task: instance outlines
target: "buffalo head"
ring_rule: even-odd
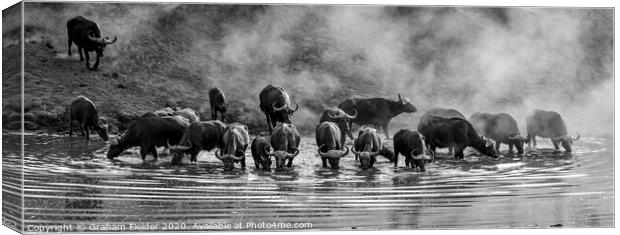
[[[483,136],[480,138],[482,139],[478,146],[481,153],[489,156],[493,158],[497,158],[499,157],[497,152],[495,150],[493,141]]]
[[[279,150],[267,152],[267,156],[274,156],[276,161],[276,170],[279,171],[283,169],[285,165],[285,161],[288,159],[291,159],[295,157],[299,154],[299,150],[295,149],[294,153],[289,153],[286,151]]]
[[[123,151],[127,149],[128,148],[121,143],[120,143],[118,139],[112,139],[110,143],[109,152],[108,150],[107,157],[108,159],[112,159],[120,155]]]
[[[338,169],[339,167],[339,159],[345,156],[349,153],[349,149],[345,145],[345,150],[329,150],[325,152],[320,152],[323,145],[319,147],[319,156],[323,158],[327,158],[333,170],[334,169]]]
[[[570,152],[572,151],[572,147],[571,147],[574,141],[576,141],[580,139],[580,135],[578,133],[574,136],[563,135],[559,137],[553,138],[554,140],[560,142],[565,150],[568,152]]]
[[[236,161],[240,161],[245,158],[245,154],[243,151],[239,150],[237,152],[241,156],[237,156],[234,154],[226,154],[220,155],[220,154],[219,150],[216,150],[215,153],[216,158],[220,159],[224,164],[224,169],[225,171],[229,171],[233,169],[234,168],[234,164]]]
[[[112,43],[116,42],[117,38],[116,36],[112,39],[111,39],[108,37],[97,37],[91,34],[88,37],[90,41],[95,43],[97,44],[97,48],[96,52],[99,56],[103,56],[103,52],[105,48],[108,44],[114,44]]]
[[[362,169],[365,170],[369,168],[376,159],[376,156],[380,154],[380,151],[373,152],[367,151],[363,151],[359,152],[354,149],[356,148],[351,149],[351,151],[359,158],[361,166]]]
[[[402,112],[412,113],[417,111],[417,108],[411,104],[409,99],[407,98],[402,98],[400,94],[398,94],[398,102],[400,110],[404,111]]]

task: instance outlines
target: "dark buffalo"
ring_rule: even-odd
[[[215,154],[217,158],[221,160],[224,164],[224,170],[227,171],[234,169],[234,163],[240,162],[243,169],[246,165],[245,160],[245,152],[249,143],[249,137],[248,130],[247,126],[237,123],[233,123],[235,124],[228,125],[225,130],[222,138],[223,146],[222,150],[220,155],[220,151],[216,150]]]
[[[197,155],[203,150],[211,151],[215,148],[223,148],[222,138],[227,125],[215,119],[214,121],[208,121],[191,123],[183,135],[179,143],[175,146],[168,145],[173,157],[171,164],[176,164],[180,163],[185,153],[191,155],[190,162],[195,163],[197,160]]]
[[[479,136],[474,128],[467,120],[460,118],[446,118],[429,115],[425,115],[420,121],[418,128],[418,132],[425,136],[428,146],[434,155],[436,148],[440,148],[455,147],[454,157],[458,159],[463,159],[463,150],[467,147],[472,147],[484,154],[497,159],[498,156],[493,147],[493,143],[489,140],[484,139],[483,137]]]
[[[502,143],[509,145],[509,152],[513,152],[513,147],[516,147],[518,153],[522,155],[523,151],[524,138],[520,134],[516,121],[508,114],[504,113],[494,114],[478,112],[472,115],[469,120],[480,135],[487,137],[495,141],[495,149],[499,154],[499,148]]]
[[[87,141],[89,138],[89,127],[96,131],[101,138],[108,141],[107,126],[100,123],[98,113],[94,104],[91,100],[83,96],[78,96],[71,104],[70,121],[70,125],[69,136],[72,136],[73,128],[73,121],[75,120],[80,123],[81,131],[82,135],[86,137]]]
[[[357,110],[357,117],[349,120],[349,127],[352,123],[356,123],[359,125],[372,125],[378,128],[382,128],[387,138],[389,136],[388,125],[390,120],[396,116],[404,112],[407,113],[412,113],[417,111],[416,107],[413,106],[407,98],[402,98],[399,93],[397,101],[381,98],[369,98],[365,99],[359,98],[346,99],[337,107],[349,114],[353,114]]]
[[[89,58],[90,60],[89,52],[94,51],[96,52],[96,61],[92,68],[93,69],[97,69],[99,64],[99,59],[103,56],[103,52],[106,45],[114,43],[118,38],[111,39],[107,37],[102,37],[100,30],[97,24],[81,16],[78,16],[71,19],[67,22],[68,40],[68,55],[72,57],[71,47],[74,42],[77,46],[80,57],[80,61],[84,61],[83,52],[86,59],[86,67],[90,70]]]
[[[219,112],[221,116],[221,120],[225,122],[225,114],[227,110],[227,108],[225,96],[222,90],[218,88],[212,88],[209,92],[209,98],[211,110],[212,117],[212,121],[217,119],[217,112]]]
[[[466,119],[464,115],[458,111],[454,109],[438,108],[431,108],[423,115],[421,119],[424,119],[425,116],[435,116],[445,118],[459,118]],[[454,151],[454,147],[448,147],[449,151],[448,155],[449,154],[452,155]]]
[[[272,133],[273,127],[279,122],[287,123],[291,123],[290,118],[294,112],[298,110],[299,106],[297,104],[295,109],[291,109],[291,103],[290,98],[288,94],[284,89],[270,85],[268,85],[259,93],[260,107],[261,111],[265,114],[269,128],[270,133]]]
[[[421,171],[425,171],[425,163],[433,159],[427,155],[425,139],[420,133],[406,129],[401,129],[394,135],[393,139],[395,156],[394,165],[396,168],[398,161],[398,155],[401,154],[405,156],[405,165],[413,168],[418,167]]]
[[[167,144],[178,144],[183,136],[185,129],[189,126],[189,122],[185,119],[177,116],[172,116],[168,117],[143,117],[130,124],[126,133],[120,139],[111,144],[107,156],[108,158],[112,159],[118,156],[127,149],[134,146],[139,146],[142,160],[145,160],[147,154],[151,152],[156,160],[158,157],[156,147],[161,146],[167,146]]]
[[[539,136],[543,138],[550,138],[556,150],[559,150],[559,145],[560,143],[567,153],[572,151],[571,144],[580,138],[579,133],[575,136],[569,136],[567,130],[566,126],[560,114],[553,111],[535,110],[526,118],[527,136],[525,140],[530,148],[533,141],[535,148],[536,146],[536,136]]]
[[[341,131],[335,123],[326,121],[318,125],[316,129],[316,142],[319,147],[318,151],[322,161],[323,167],[327,167],[327,162],[329,159],[329,163],[332,169],[339,169],[339,162],[340,158],[344,157],[349,153],[349,149],[340,142]]]
[[[268,154],[270,151],[271,146],[267,138],[263,137],[257,137],[252,141],[251,146],[251,150],[252,154],[255,164],[256,169],[260,169],[261,166],[263,170],[270,170],[270,167],[272,162],[270,157]]]
[[[376,156],[381,154],[384,150],[384,146],[382,141],[376,129],[370,127],[362,126],[358,132],[358,136],[354,141],[354,145],[351,151],[356,155],[356,159],[359,159],[361,165],[360,167],[364,170],[372,168],[376,160]]]
[[[300,135],[297,130],[293,124],[278,122],[271,136],[271,145],[273,150],[267,153],[267,155],[275,157],[276,163],[276,170],[283,170],[286,160],[288,160],[286,165],[288,168],[292,167],[292,162],[294,158],[299,154]]]
[[[178,116],[184,117],[184,118],[188,119],[190,123],[192,123],[199,122],[200,120],[199,114],[195,111],[189,108],[186,108],[181,110],[175,111],[174,110],[173,115]]]
[[[357,117],[357,112],[355,109],[353,115],[350,115],[338,108],[327,108],[323,113],[320,119],[320,124],[327,121],[331,122],[336,123],[341,132],[340,135],[340,139],[341,145],[344,145],[346,140],[346,135],[348,135],[350,139],[354,139],[351,130],[350,124],[350,120]]]

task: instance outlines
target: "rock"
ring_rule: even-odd
[[[102,73],[102,74],[104,77],[108,77],[109,75],[109,73]]]
[[[47,41],[46,46],[47,48],[52,49],[54,48],[53,45],[52,45],[48,42]]]
[[[113,73],[112,74],[113,79],[114,78],[118,78],[120,76],[115,72]]]
[[[123,84],[119,84],[118,83],[117,88],[123,89],[127,89],[127,87]]]

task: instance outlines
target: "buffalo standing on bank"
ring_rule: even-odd
[[[211,110],[212,120],[216,120],[217,118],[217,114],[219,111],[221,118],[221,119],[224,123],[225,119],[225,115],[227,110],[226,99],[224,94],[222,90],[218,88],[213,88],[209,90],[209,98]]]
[[[100,57],[102,57],[104,49],[108,44],[114,43],[117,39],[117,36],[112,39],[108,37],[102,37],[100,30],[97,24],[81,16],[78,16],[71,19],[67,22],[68,40],[68,55],[72,57],[71,47],[74,42],[77,46],[80,57],[80,61],[83,61],[86,57],[86,65],[87,69],[91,69],[89,61],[90,57],[88,52],[95,51],[96,53],[96,61],[92,68],[94,70],[98,68]]]
[[[357,117],[349,120],[349,127],[352,123],[356,123],[361,126],[364,125],[372,125],[378,128],[382,128],[386,136],[389,137],[388,125],[390,120],[401,113],[412,113],[417,111],[416,107],[411,104],[408,98],[402,98],[399,93],[397,101],[381,98],[355,98],[347,99],[337,106],[348,114],[352,114],[357,110]]]
[[[580,138],[579,133],[575,136],[569,136],[567,130],[565,123],[560,114],[554,111],[538,110],[534,110],[526,119],[527,133],[527,137],[524,139],[528,142],[528,146],[531,147],[532,141],[536,148],[536,136],[539,136],[543,138],[550,138],[556,150],[559,150],[559,145],[560,143],[567,153],[572,151],[571,144]]]
[[[288,94],[283,88],[270,85],[268,85],[259,93],[260,107],[261,111],[266,115],[267,123],[268,124],[270,133],[272,133],[275,125],[279,122],[287,123],[291,123],[290,119],[293,113],[298,110],[299,106],[297,104],[295,109],[291,109],[291,102],[290,98]]]
[[[332,122],[323,122],[317,126],[316,131],[316,142],[319,147],[318,152],[320,157],[322,161],[323,167],[327,167],[328,160],[332,169],[339,169],[339,164],[340,158],[344,157],[349,153],[349,149],[341,143],[340,136],[341,132],[336,124]]]
[[[78,96],[71,104],[69,137],[73,135],[73,121],[76,120],[80,124],[81,130],[82,135],[86,137],[87,141],[89,138],[89,128],[91,128],[97,132],[100,137],[104,140],[108,140],[107,126],[100,123],[98,113],[94,104],[91,100],[83,96]]]

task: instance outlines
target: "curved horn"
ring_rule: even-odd
[[[167,139],[166,142],[166,148],[171,149],[172,147],[169,143],[169,139]]]
[[[225,158],[225,157],[220,155],[220,150],[216,150],[215,153],[216,158],[220,159],[221,160]]]
[[[328,114],[329,117],[333,119],[343,118],[342,117],[342,115],[335,115],[333,114],[337,112],[332,111],[331,110]]]
[[[347,155],[348,154],[350,149],[348,147],[344,146],[344,147],[346,150],[344,153],[337,157],[340,158],[341,158]]]
[[[298,103],[295,103],[296,107],[293,111],[292,109],[292,112],[296,112],[299,108],[299,107]],[[290,111],[290,107],[289,105],[289,109]]]
[[[287,106],[285,103],[283,106],[279,107],[280,108],[275,107],[277,101],[273,103],[272,106],[273,110],[276,111],[280,111],[286,108]]]
[[[286,157],[289,158],[293,158],[295,157],[299,154],[299,150],[297,149],[295,149],[295,152],[291,154],[292,153],[286,153]]]
[[[370,156],[372,157],[376,156],[380,154],[380,151],[375,151],[377,152],[370,152]]]
[[[99,37],[93,37],[89,35],[88,34],[88,38],[92,41],[98,43],[105,43],[103,38]]]
[[[241,160],[245,158],[245,152],[241,151],[242,150],[237,150],[237,152],[241,152],[243,155],[238,157],[234,155],[230,154],[232,155],[229,155],[232,159],[237,161]]]
[[[321,148],[325,145],[324,144],[320,146],[319,146],[318,150],[319,154],[319,156],[325,158],[330,156],[327,154],[329,152],[321,152]]]
[[[578,133],[576,133],[576,136],[571,137],[573,141],[576,141],[580,139],[580,134]]]
[[[352,148],[351,149],[351,153],[352,151],[355,155],[359,155],[361,153],[357,151],[356,152],[355,147],[354,147]]]
[[[108,44],[114,44],[112,43],[116,42],[117,38],[115,35],[114,39],[110,40],[109,37],[105,37],[103,40],[103,43]]]
[[[357,109],[353,109],[355,113],[354,115],[348,115],[347,113],[348,118],[353,119],[357,117],[358,113]]]
[[[188,140],[189,146],[182,146],[178,145],[176,146],[172,146],[171,145],[170,150],[185,151],[186,151],[192,148],[192,144],[190,140],[189,142]]]

